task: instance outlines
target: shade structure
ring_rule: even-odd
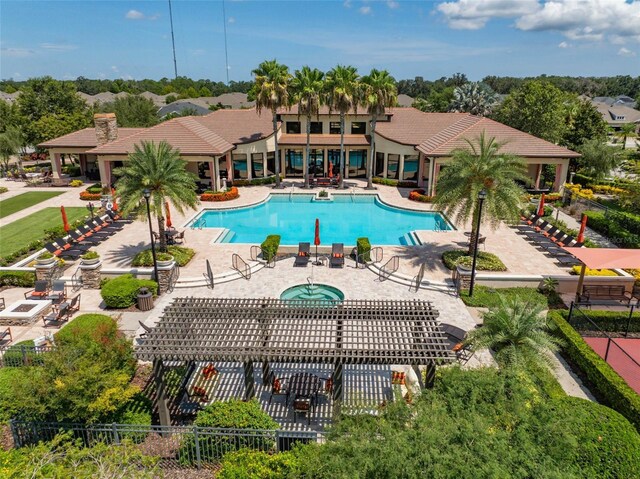
[[[172,227],[172,223],[171,219],[169,203],[168,201],[165,202],[166,220],[166,224],[167,228],[171,228]]]
[[[591,269],[618,269],[623,268],[632,269],[636,269],[640,268],[640,249],[601,248],[577,248],[569,247],[564,249],[575,257]]]
[[[331,162],[329,162],[329,169],[328,173],[330,178],[334,177],[333,176],[333,163]]]
[[[541,217],[544,216],[545,196],[544,192],[541,196],[538,210],[537,215]]]
[[[68,222],[66,211],[64,206],[61,206],[61,213],[63,225],[65,232],[69,232],[70,228],[70,226]]]
[[[580,228],[579,233],[577,237],[577,242],[582,243],[584,242],[584,234],[586,227],[588,216],[583,214]]]
[[[112,211],[118,211],[118,207],[117,203],[116,192],[115,188],[113,188],[111,189],[112,197]]]

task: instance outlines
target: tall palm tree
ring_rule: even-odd
[[[493,137],[487,139],[484,132],[473,141],[465,139],[469,147],[453,150],[451,161],[446,164],[446,172],[438,180],[436,197],[433,203],[459,222],[466,222],[472,218],[472,236],[469,248],[469,255],[473,255],[475,246],[475,234],[477,227],[479,202],[478,195],[483,189],[487,194],[483,204],[483,220],[487,220],[494,229],[502,221],[513,223],[518,221],[524,192],[516,181],[527,181],[525,161],[515,155],[499,152],[504,144],[496,141]]]
[[[636,132],[638,127],[635,123],[626,123],[621,125],[620,129],[614,133],[616,137],[620,138],[622,141],[622,149],[625,150],[626,148],[626,141],[628,137],[632,138],[636,136]]]
[[[294,102],[298,104],[298,116],[302,115],[306,115],[306,160],[303,165],[304,187],[308,189],[309,185],[308,167],[310,155],[310,127],[312,115],[318,116],[320,107],[324,100],[324,73],[317,69],[305,66],[300,70],[296,71],[291,83]]]
[[[339,112],[340,116],[340,155],[339,188],[343,188],[344,185],[343,181],[345,173],[345,157],[344,140],[345,118],[346,114],[352,109],[357,112],[359,97],[359,76],[355,67],[338,65],[327,73],[325,84],[327,95],[327,100],[330,110],[335,110]]]
[[[395,106],[397,102],[397,91],[395,79],[385,70],[380,71],[376,69],[372,69],[369,75],[363,77],[361,81],[362,87],[362,97],[363,103],[371,117],[371,157],[367,164],[367,189],[373,189],[372,179],[373,165],[375,157],[375,129],[378,116],[383,115],[387,109]]]
[[[128,158],[123,167],[114,170],[114,174],[119,177],[116,183],[116,190],[119,200],[119,206],[123,215],[134,213],[142,220],[146,219],[146,206],[143,201],[145,188],[150,191],[149,205],[152,212],[157,218],[160,241],[159,247],[160,251],[166,251],[164,207],[166,201],[170,201],[175,209],[180,213],[184,213],[186,208],[194,208],[199,202],[196,192],[196,176],[186,170],[186,162],[180,159],[180,154],[179,150],[174,149],[165,141],[158,143],[142,141],[141,145],[135,145],[133,153],[129,154]]]
[[[482,83],[478,82],[471,82],[455,88],[453,93],[454,98],[450,106],[450,112],[461,112],[468,113],[479,116],[486,116],[490,114],[497,101],[496,94],[489,87]]]
[[[531,303],[518,298],[506,299],[500,296],[500,305],[483,315],[483,327],[469,332],[465,341],[475,349],[492,349],[496,354],[496,359],[504,368],[523,369],[543,367],[551,368],[554,366],[548,353],[557,351],[562,344],[561,340],[549,333],[551,325],[543,311],[547,307],[540,303]]]
[[[280,64],[275,60],[271,60],[263,61],[252,73],[255,77],[255,82],[253,87],[256,101],[256,109],[259,115],[263,109],[271,110],[275,145],[275,166],[276,188],[280,188],[280,165],[277,132],[278,134],[277,111],[280,108],[289,106],[289,92],[291,77],[287,66]]]

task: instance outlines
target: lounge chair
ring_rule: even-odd
[[[77,250],[83,252],[87,250],[93,245],[88,242],[80,243],[73,242],[73,237],[71,242],[61,237],[54,239],[53,243],[59,246],[63,251],[63,253],[70,250]]]
[[[345,263],[344,254],[344,243],[332,243],[332,251],[330,261],[330,267],[343,267]]]
[[[92,246],[100,243],[100,239],[95,237],[87,237],[82,234],[75,231],[69,231],[69,235],[72,239],[74,245],[87,245]]]
[[[302,266],[306,267],[309,262],[310,258],[310,242],[300,242],[299,245],[298,253],[296,257],[294,262],[294,266]]]
[[[68,320],[70,315],[69,306],[63,303],[58,307],[54,307],[51,313],[43,317],[44,326],[46,327],[49,323],[55,323],[59,324]]]
[[[44,248],[55,256],[59,256],[63,251],[63,249],[62,248],[55,245],[51,242],[44,244]]]
[[[26,292],[24,294],[25,299],[46,299],[49,293],[49,286],[48,281],[44,280],[36,280],[34,285],[34,289]]]
[[[68,310],[68,314],[71,315],[76,312],[80,309],[81,294],[79,294],[72,298],[70,302],[69,300],[64,302],[59,305],[60,308],[64,307]]]
[[[54,303],[62,303],[66,299],[67,295],[66,286],[65,281],[61,280],[53,280],[52,287],[49,293],[46,297],[47,300],[51,300]]]

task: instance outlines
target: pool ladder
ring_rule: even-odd
[[[191,228],[192,230],[197,228],[201,230],[206,223],[206,220],[203,218],[205,217],[200,217],[200,218],[192,223]]]

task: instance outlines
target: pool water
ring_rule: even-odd
[[[287,289],[281,294],[280,298],[284,300],[319,300],[344,301],[344,294],[342,291],[335,287],[323,284],[300,284]]]
[[[416,230],[448,230],[452,228],[442,215],[436,212],[422,212],[390,207],[380,202],[375,195],[333,195],[333,201],[313,201],[314,195],[292,195],[280,194],[271,196],[266,202],[250,207],[221,210],[207,210],[194,220],[202,222],[204,228],[225,228],[230,230],[220,242],[260,244],[269,234],[277,234],[281,236],[281,245],[296,245],[300,242],[314,242],[315,218],[319,218],[321,244],[328,245],[335,242],[355,246],[357,237],[368,237],[372,245],[400,245],[415,244],[409,232]]]

